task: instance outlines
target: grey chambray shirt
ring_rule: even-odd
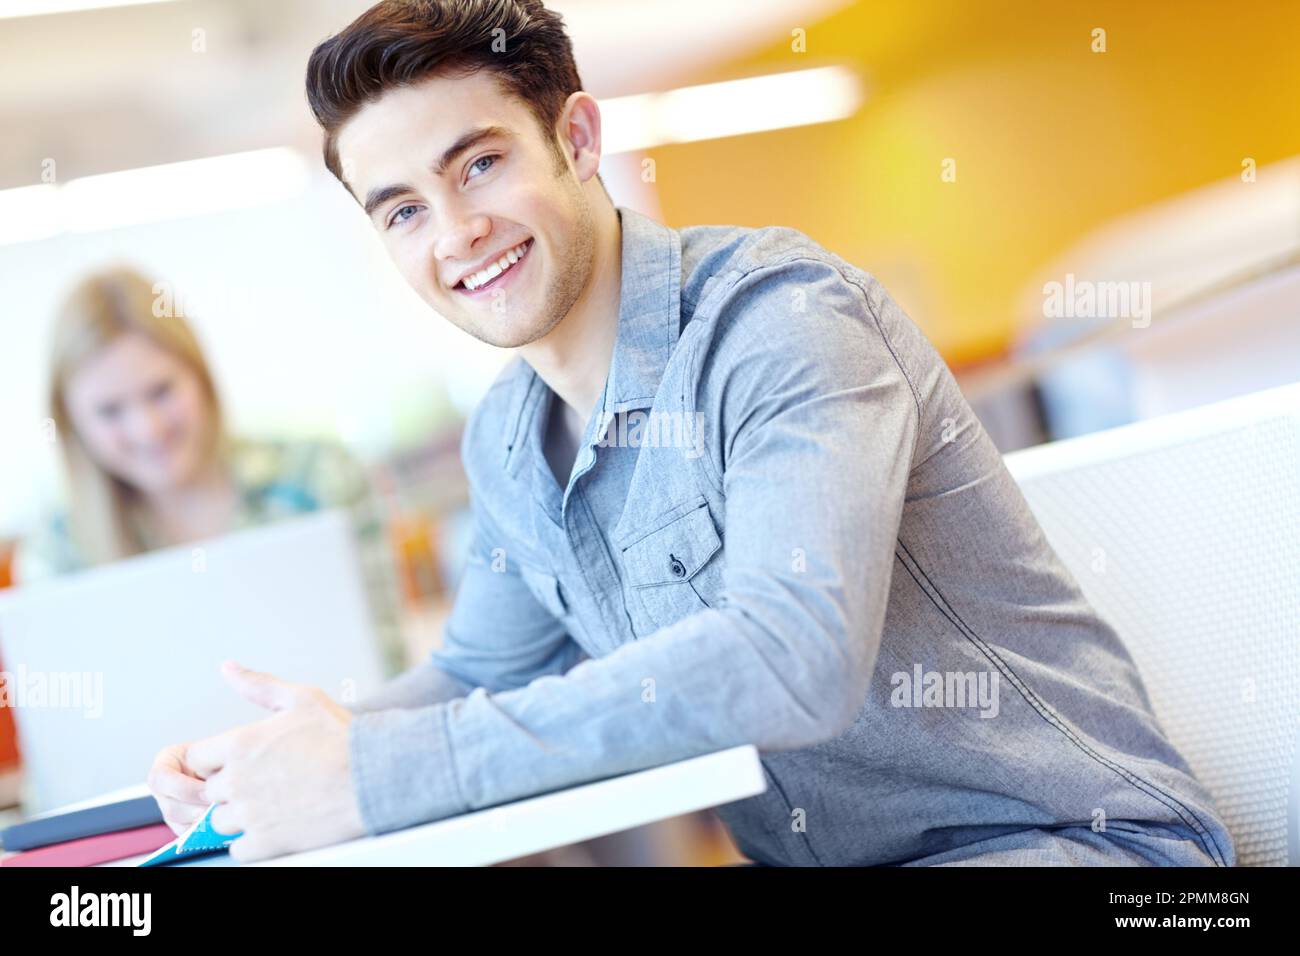
[[[1155,832],[1171,844],[1166,861],[1233,865],[1233,843],[1208,794],[1159,726],[1131,657],[1052,550],[998,453],[937,352],[876,279],[792,229],[700,226],[674,230],[622,206],[620,322],[609,375],[564,488],[543,454],[554,393],[521,358],[508,365],[470,417],[461,444],[476,532],[441,647],[428,660],[358,706],[349,732],[353,779],[365,827],[375,834],[742,744],[757,745],[768,790],[717,809],[743,853],[769,864],[840,865],[906,862],[1006,834],[1106,822],[1105,838],[1122,843]]]

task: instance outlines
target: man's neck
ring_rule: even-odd
[[[600,400],[611,365],[618,325],[621,282],[622,232],[617,209],[600,192],[600,201],[593,203],[596,225],[596,246],[592,273],[585,289],[563,320],[543,338],[520,348],[518,352],[585,426]]]

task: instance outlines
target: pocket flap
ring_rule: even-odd
[[[558,580],[549,574],[526,566],[521,566],[520,571],[523,578],[530,590],[547,609],[557,617],[563,617],[567,612],[567,608],[561,593]]]
[[[648,533],[623,548],[624,566],[632,586],[639,587],[681,583],[690,579],[720,547],[721,541],[711,517],[707,502],[701,496],[697,505],[658,529]]]

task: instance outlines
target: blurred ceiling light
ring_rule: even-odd
[[[0,245],[44,239],[62,232],[63,228],[60,218],[61,205],[58,186],[43,184],[0,191]]]
[[[107,8],[167,2],[169,0],[0,0],[0,18],[11,18],[65,13]]]
[[[865,99],[859,76],[847,67],[831,66],[681,88],[675,90],[601,100],[604,153],[621,153],[669,143],[697,141],[838,120],[852,115]]]
[[[0,191],[0,243],[31,241],[67,231],[88,232],[264,204],[296,195],[304,189],[310,174],[305,160],[293,149],[275,148],[73,179],[63,187],[39,186]],[[865,99],[860,78],[851,69],[833,66],[715,83],[601,101],[604,153],[615,154],[666,144],[704,140],[838,120],[852,115]]]
[[[89,232],[262,205],[296,196],[305,189],[311,175],[303,157],[293,149],[280,147],[78,178],[62,186],[42,185],[0,191],[0,244],[37,240],[64,232]]]
[[[77,233],[261,205],[296,195],[304,189],[309,177],[306,161],[295,150],[280,147],[86,177],[70,181],[62,190],[69,209],[67,228]]]

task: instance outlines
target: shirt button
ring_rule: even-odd
[[[684,577],[686,573],[686,569],[683,563],[677,558],[670,554],[669,568],[672,574],[676,577]]]

